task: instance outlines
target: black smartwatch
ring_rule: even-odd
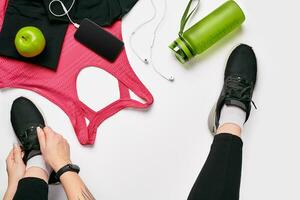
[[[72,164],[68,164],[66,165],[57,171],[56,176],[55,174],[55,179],[60,180],[60,177],[65,173],[70,171],[72,172],[76,172],[77,174],[81,171],[80,170],[79,166]]]

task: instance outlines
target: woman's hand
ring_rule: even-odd
[[[8,199],[11,197],[13,197],[16,191],[18,185],[19,179],[20,181],[23,177],[25,173],[26,167],[22,159],[23,155],[22,151],[19,145],[15,144],[13,148],[10,152],[6,160],[6,165],[8,177],[8,186],[7,191],[5,195],[4,199]]]
[[[60,168],[61,168],[66,165],[71,163],[70,158],[70,148],[68,142],[60,135],[56,133],[51,129],[47,127],[43,129],[39,128],[37,129],[40,146],[42,154],[45,160],[52,168],[56,173]]]
[[[15,144],[13,148],[10,152],[8,156],[6,161],[6,165],[8,176],[8,185],[17,185],[20,179],[22,179],[25,173],[26,167],[22,159],[23,154],[21,149],[19,145]]]
[[[45,160],[53,169],[56,172],[64,166],[71,163],[70,158],[70,148],[68,142],[60,135],[56,133],[50,128],[47,127],[42,130],[41,128],[37,128],[38,135],[41,151]],[[68,199],[86,199],[93,200],[95,199],[91,193],[87,188],[77,173],[71,172],[65,172],[60,178],[62,184],[67,195]]]

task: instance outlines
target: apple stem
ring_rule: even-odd
[[[23,36],[22,37],[23,39],[27,41],[27,38]]]

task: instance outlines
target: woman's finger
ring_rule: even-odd
[[[46,137],[44,131],[39,127],[37,127],[37,133],[40,146],[41,150],[45,148],[46,144]]]
[[[14,144],[13,152],[14,160],[18,162],[21,161],[22,161],[22,151],[19,145],[18,144]]]
[[[14,156],[13,151],[14,153],[13,148],[8,155],[6,161],[14,160]]]

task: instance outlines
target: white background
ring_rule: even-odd
[[[96,142],[93,147],[84,147],[79,144],[67,115],[53,103],[34,93],[22,90],[0,90],[0,124],[1,128],[0,151],[0,197],[4,192],[6,187],[5,158],[16,139],[10,124],[10,109],[13,99],[23,95],[33,100],[42,111],[49,125],[67,138],[71,146],[73,162],[80,165],[82,177],[97,199],[110,200],[185,200],[208,154],[212,139],[207,128],[207,117],[211,107],[217,99],[222,86],[225,63],[232,49],[241,42],[252,45],[258,57],[258,83],[253,97],[259,109],[253,111],[243,133],[244,149],[243,175],[241,189],[241,200],[254,200],[266,199],[279,200],[286,199],[293,200],[300,199],[299,188],[300,177],[299,170],[300,135],[297,125],[299,121],[299,83],[299,59],[300,31],[299,27],[300,11],[300,2],[293,0],[282,1],[258,0],[249,1],[243,0],[238,1],[246,13],[247,19],[242,29],[230,35],[192,62],[189,69],[184,68],[176,59],[167,47],[172,40],[176,39],[181,16],[188,1],[178,0],[168,0],[168,9],[166,19],[158,33],[157,44],[154,49],[154,55],[157,66],[163,72],[173,74],[176,78],[175,83],[169,83],[158,76],[148,67],[142,64],[132,53],[128,47],[129,34],[136,26],[150,17],[153,11],[149,0],[140,0],[133,10],[124,18],[123,31],[128,55],[133,68],[143,82],[155,96],[155,103],[148,112],[125,110],[105,121],[99,128]],[[119,97],[116,79],[98,69],[88,68],[81,73],[77,84],[81,99],[97,111]],[[158,22],[159,18],[137,34],[134,44],[137,49],[143,56],[147,57],[154,26]],[[195,23],[215,8],[224,2],[224,0],[203,0],[199,11],[190,24]],[[55,200],[66,199],[61,186],[51,187],[50,199]],[[162,14],[162,0],[154,0],[159,8],[159,16]]]

